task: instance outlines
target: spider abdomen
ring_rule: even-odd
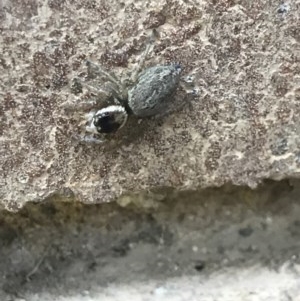
[[[139,117],[148,117],[156,115],[162,115],[166,112],[169,111],[172,106],[172,95],[175,91],[178,85],[180,78],[181,67],[177,64],[171,64],[171,65],[151,67],[143,71],[139,76],[135,85],[128,92],[128,105],[133,114]]]

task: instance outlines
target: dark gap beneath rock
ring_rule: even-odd
[[[13,296],[18,296],[27,291],[31,292],[76,290],[81,291],[95,285],[105,286],[112,283],[126,283],[151,279],[164,279],[177,276],[207,274],[226,266],[259,264],[275,266],[292,257],[300,248],[299,213],[300,180],[286,180],[278,182],[268,180],[254,190],[229,184],[219,188],[210,188],[197,191],[189,191],[177,192],[171,188],[138,193],[127,196],[132,201],[123,209],[122,196],[117,202],[106,204],[83,204],[69,198],[65,202],[63,197],[58,194],[40,203],[28,203],[17,213],[0,210],[0,291]]]

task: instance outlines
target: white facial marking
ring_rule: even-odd
[[[97,115],[100,115],[107,112],[118,112],[126,114],[126,113],[125,109],[121,106],[116,105],[113,105],[109,106],[105,108],[103,108],[99,110],[95,113],[93,117]]]
[[[88,123],[86,127],[86,131],[90,133],[97,134],[99,134],[94,124],[95,117],[99,116],[105,113],[118,113],[120,114],[116,114],[115,118],[118,120],[119,118],[121,124],[120,128],[124,126],[127,120],[127,113],[125,109],[121,106],[116,105],[112,105],[101,109],[96,112],[91,112],[85,115],[85,118]]]

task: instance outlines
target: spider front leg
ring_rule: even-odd
[[[92,136],[87,136],[79,135],[75,137],[77,141],[85,143],[99,144],[103,144],[104,142],[105,141],[98,138],[96,138]]]
[[[132,82],[135,83],[137,80],[139,76],[139,75],[144,68],[145,62],[151,50],[152,52],[154,45],[154,44],[159,37],[159,33],[154,29],[151,34],[148,38],[148,42],[146,46],[146,48],[142,54],[137,66],[134,71],[131,77]]]
[[[149,45],[151,44],[147,45],[145,50],[143,54],[142,54],[139,62],[137,67],[135,69],[131,77],[132,82],[136,82],[141,71],[143,70],[146,59],[149,53],[152,46],[153,45]]]
[[[94,144],[101,144],[105,142],[104,140],[99,137],[101,137],[100,135],[93,124],[93,119],[96,113],[95,111],[91,111],[85,115],[81,123],[80,122],[80,126],[84,126],[86,134],[83,134],[73,135],[73,138],[77,141],[85,143]]]
[[[184,79],[179,82],[181,83],[179,83],[182,89],[188,94],[198,95],[199,91],[199,87],[197,87],[195,83],[195,79],[194,75],[189,75],[184,78]]]
[[[114,95],[115,94],[113,90],[109,87],[109,90],[106,86],[106,88],[97,87],[97,88],[93,86],[83,82],[78,78],[74,78],[72,83],[71,90],[74,91],[73,87],[75,86],[77,90],[78,91],[82,92],[83,87],[92,92],[95,96],[91,100],[79,101],[78,100],[70,102],[66,102],[62,104],[62,107],[67,110],[72,111],[79,111],[88,110],[94,107],[98,104],[102,102],[105,103],[105,102],[109,103],[109,101]]]
[[[92,62],[88,60],[86,63],[88,69],[88,73],[90,76],[97,75],[103,76],[110,84],[110,88],[114,94],[113,95],[115,98],[120,99],[125,99],[127,96],[127,90],[124,86],[121,81],[119,81],[115,75],[103,69],[99,66]]]

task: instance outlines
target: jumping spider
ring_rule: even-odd
[[[106,99],[112,102],[109,106],[102,108],[98,111],[89,113],[86,117],[88,124],[85,131],[97,135],[114,133],[124,126],[128,118],[128,115],[132,114],[140,118],[144,118],[154,116],[162,116],[168,113],[174,109],[173,95],[179,83],[182,69],[180,64],[176,63],[165,65],[158,65],[151,67],[145,69],[141,72],[145,57],[149,50],[148,46],[137,71],[133,73],[133,75],[129,83],[123,83],[112,73],[104,70],[92,62],[87,61],[88,75],[100,76],[106,80],[106,85],[97,88],[84,84],[87,88],[93,90],[99,96],[104,95]],[[91,136],[83,136],[80,140],[88,142],[94,142],[98,143],[104,141]]]

